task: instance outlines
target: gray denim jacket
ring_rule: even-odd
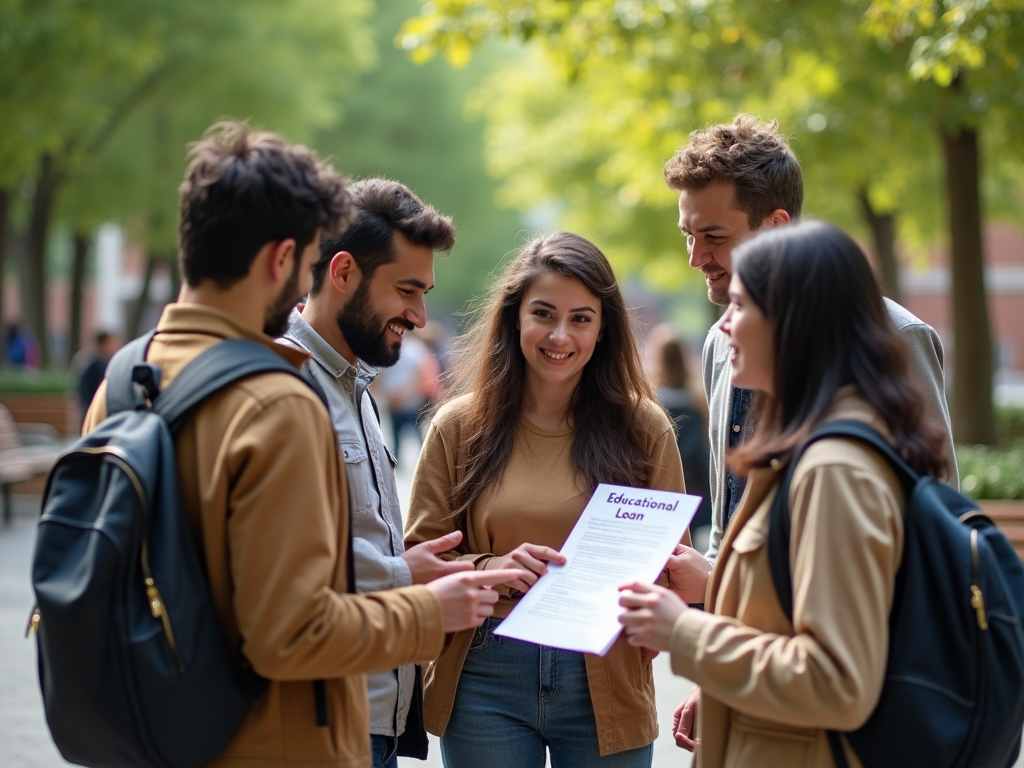
[[[295,309],[289,319],[289,329],[283,340],[309,351],[313,357],[309,368],[326,393],[340,454],[345,463],[350,500],[357,591],[361,593],[385,590],[412,585],[411,571],[400,555],[404,552],[403,525],[394,472],[397,461],[383,442],[378,422],[366,390],[378,372],[360,361],[359,367],[352,366],[311,327]],[[371,735],[399,736],[404,729],[410,705],[414,679],[414,667],[408,665],[396,670],[367,674]]]

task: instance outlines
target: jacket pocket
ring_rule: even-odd
[[[371,500],[370,488],[372,487],[371,474],[373,470],[365,447],[361,442],[343,439],[339,441],[339,450],[344,461],[349,491],[349,497],[350,505],[353,515],[363,516],[376,515],[377,511]]]
[[[747,554],[752,553],[763,547],[767,540],[767,528],[760,525],[760,521],[752,518],[737,535],[732,544],[732,548],[736,553]]]
[[[730,731],[724,764],[725,768],[739,768],[743,766],[764,766],[768,768],[810,768],[815,765],[819,731],[780,724],[738,713],[734,711],[730,720]]]

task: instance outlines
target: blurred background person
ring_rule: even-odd
[[[78,372],[77,381],[77,393],[83,419],[97,390],[105,375],[107,364],[119,347],[116,337],[106,330],[101,330],[96,333],[94,348],[82,351],[73,362],[73,368]]]
[[[436,355],[415,330],[406,331],[402,347],[402,355],[392,367],[383,369],[371,391],[386,407],[391,419],[391,447],[396,456],[400,456],[402,434],[408,434],[415,439],[417,451],[422,441],[419,426],[420,413],[438,390],[440,367]]]
[[[648,342],[650,373],[660,401],[669,413],[675,425],[677,444],[683,464],[687,493],[702,496],[702,502],[690,526],[694,548],[703,552],[709,540],[711,520],[709,473],[709,447],[707,425],[707,404],[702,391],[696,390],[690,372],[690,351],[685,341],[672,325],[665,323],[652,329]]]

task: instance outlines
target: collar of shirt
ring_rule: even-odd
[[[379,369],[372,367],[359,359],[354,367],[335,349],[317,333],[301,314],[300,307],[293,309],[289,319],[289,328],[284,339],[293,339],[312,356],[322,368],[336,378],[360,379],[365,386],[369,386],[379,373]]]
[[[200,334],[218,337],[225,339],[236,339],[240,338],[255,341],[269,348],[299,369],[310,357],[309,352],[279,343],[272,338],[242,322],[235,316],[214,307],[198,304],[173,303],[165,307],[157,326],[158,333],[171,333]]]

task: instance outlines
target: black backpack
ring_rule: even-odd
[[[228,647],[213,606],[205,572],[181,508],[173,438],[201,402],[224,387],[254,374],[275,370],[301,377],[299,371],[258,342],[237,339],[221,342],[194,359],[161,394],[158,367],[144,363],[152,333],[129,344],[112,359],[107,371],[107,419],[60,457],[47,479],[32,568],[37,604],[31,623],[37,628],[39,673],[47,722],[56,746],[67,761],[96,768],[189,768],[209,763],[224,750],[254,700],[265,690],[267,682],[241,663],[238,654]]]
[[[1024,720],[1024,639],[1020,618],[1024,613],[1024,566],[1007,539],[972,501],[948,486],[916,473],[877,431],[858,421],[836,421],[816,430],[794,454],[781,481],[769,515],[768,558],[776,592],[786,615],[792,620],[792,587],[789,556],[791,516],[787,505],[792,474],[804,450],[819,439],[839,437],[865,443],[886,459],[906,489],[905,542],[889,622],[889,649],[884,685],[879,702],[867,722],[858,730],[844,734],[865,768],[924,766],[931,768],[1010,768],[1018,757]],[[837,768],[849,766],[837,732],[827,732]]]

